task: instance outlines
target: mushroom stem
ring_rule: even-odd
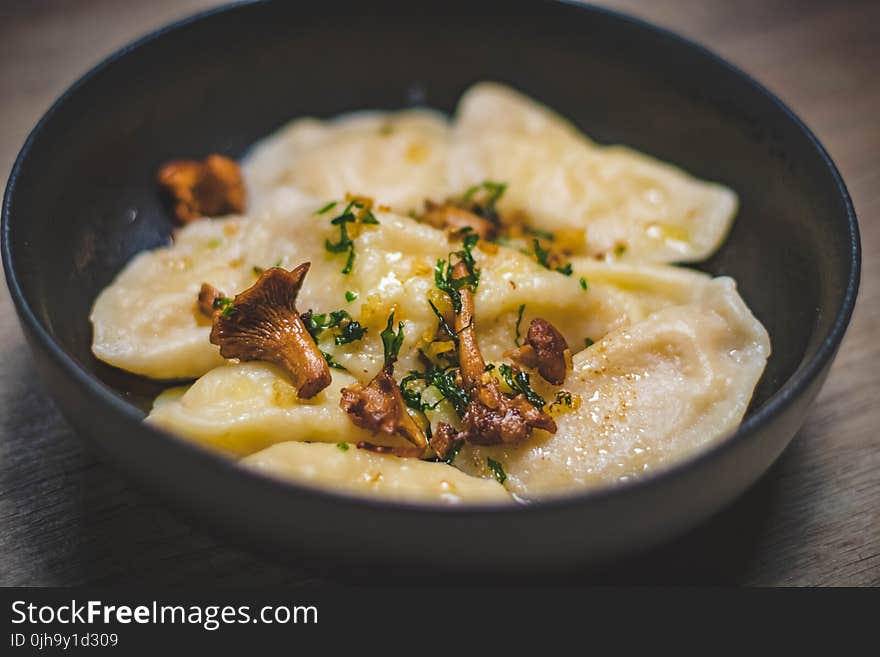
[[[461,299],[461,310],[455,317],[454,328],[458,337],[460,369],[465,388],[469,390],[480,383],[485,367],[485,363],[478,345],[476,337],[474,318],[474,303],[473,292],[467,287],[463,287],[459,292]],[[467,276],[469,272],[464,262],[459,262],[453,267],[452,276],[456,280]]]
[[[455,330],[458,336],[458,352],[461,377],[470,402],[463,418],[463,430],[454,435],[450,426],[443,424],[438,428],[439,435],[434,445],[435,451],[446,453],[454,443],[462,440],[477,444],[491,444],[514,443],[524,440],[535,427],[554,433],[557,427],[554,420],[540,409],[530,404],[522,393],[510,398],[501,393],[497,379],[485,370],[485,362],[481,354],[475,333],[473,291],[464,285],[459,291],[461,304],[455,320]],[[465,262],[459,262],[453,267],[452,278],[457,281],[469,275]]]

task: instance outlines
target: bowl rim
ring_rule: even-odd
[[[456,516],[526,514],[619,498],[672,481],[687,471],[719,458],[744,441],[760,427],[776,418],[806,390],[834,358],[850,321],[859,289],[861,262],[860,234],[853,203],[840,173],[825,148],[809,128],[785,103],[749,74],[699,43],[667,28],[617,10],[572,0],[552,0],[553,4],[562,5],[629,25],[686,49],[737,76],[778,110],[798,129],[816,151],[828,171],[845,208],[849,239],[848,278],[841,305],[829,330],[810,359],[801,361],[793,374],[753,413],[745,418],[737,429],[697,452],[638,478],[585,490],[575,490],[524,504],[485,504],[445,505],[380,499],[313,487],[264,475],[241,466],[224,455],[144,423],[142,413],[111,387],[90,372],[62,348],[39,319],[26,298],[17,273],[11,245],[12,204],[21,170],[42,130],[62,109],[67,100],[101,73],[132,52],[158,40],[167,34],[184,30],[191,24],[221,13],[232,12],[255,5],[270,5],[273,0],[240,0],[199,11],[154,29],[106,56],[76,80],[52,103],[29,133],[14,162],[5,190],[0,221],[0,247],[7,284],[20,320],[42,348],[65,374],[97,401],[136,425],[157,440],[170,441],[169,446],[190,457],[203,459],[213,467],[249,481],[246,485],[267,487],[280,495],[293,493],[359,509],[426,513]]]

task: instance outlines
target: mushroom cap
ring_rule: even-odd
[[[235,297],[227,312],[215,313],[210,342],[219,345],[222,357],[247,361],[260,360],[277,364],[289,375],[301,398],[311,398],[330,384],[331,378],[328,363],[310,335],[296,308],[296,299],[310,266],[307,261],[291,271],[276,267],[265,270],[252,286]]]

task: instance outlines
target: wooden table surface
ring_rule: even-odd
[[[571,574],[573,582],[798,585],[880,585],[880,261],[880,18],[880,2],[665,0],[646,3],[624,0],[606,3],[693,37],[746,70],[782,97],[819,136],[842,171],[859,215],[864,249],[862,287],[853,321],[824,389],[795,440],[771,471],[737,502],[700,528],[653,552],[593,574]],[[0,585],[142,584],[203,586],[297,584],[321,579],[316,575],[270,563],[195,531],[129,487],[115,471],[93,459],[67,427],[34,374],[5,285],[0,292],[0,576]],[[109,0],[43,0],[39,2],[3,2],[0,10],[0,173],[4,179],[29,129],[57,95],[96,61],[145,31],[214,3],[203,0],[155,0],[144,2]]]

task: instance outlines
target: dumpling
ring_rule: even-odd
[[[235,291],[247,286],[253,278],[250,266],[243,258],[243,245],[239,237],[244,228],[243,218],[196,221],[177,231],[173,245],[138,254],[95,300],[90,317],[94,329],[92,349],[96,357],[114,366],[142,375],[158,379],[194,378],[223,362],[216,347],[209,342],[211,320],[201,315],[197,307],[197,296],[202,282],[208,282],[223,290]]]
[[[328,444],[296,442],[284,442],[245,458],[240,462],[245,466],[274,477],[331,490],[404,502],[423,502],[449,504],[466,503],[510,503],[513,498],[494,480],[470,476],[442,462],[430,462],[373,453],[347,445],[347,449]]]
[[[555,435],[537,432],[524,443],[513,446],[466,446],[453,463],[472,475],[488,474],[487,458],[500,462],[507,476],[507,489],[528,498],[539,498],[632,477],[695,452],[732,431],[742,419],[770,352],[768,334],[746,307],[730,278],[718,278],[703,288],[693,304],[663,308],[641,322],[616,331],[574,356],[573,370],[562,387],[572,394],[572,406],[556,403],[550,408],[559,427]],[[549,392],[536,384],[539,394]]]
[[[582,235],[581,254],[642,262],[687,262],[703,260],[717,249],[727,233],[737,209],[737,196],[725,186],[699,181],[678,168],[624,147],[599,147],[553,111],[507,87],[492,83],[481,83],[471,88],[461,99],[455,119],[449,162],[450,188],[462,190],[487,180],[507,183],[507,189],[497,205],[503,213],[523,212],[533,225],[547,231],[580,231]]]
[[[395,112],[357,112],[326,121],[310,118],[298,119],[258,143],[251,151],[243,167],[250,194],[258,203],[270,190],[283,186],[293,187],[305,193],[327,200],[344,197],[346,193],[372,197],[378,204],[387,205],[401,213],[421,209],[425,197],[443,198],[447,195],[446,170],[449,124],[444,115],[428,110],[406,110]]]
[[[339,228],[330,222],[342,209],[343,202],[328,212],[318,213],[323,202],[289,187],[273,190],[250,219],[200,220],[180,230],[172,246],[139,255],[99,297],[93,309],[94,353],[101,359],[127,370],[160,379],[196,378],[224,361],[209,340],[210,320],[199,313],[195,303],[201,283],[209,283],[230,297],[253,284],[260,269],[276,265],[291,268],[308,260],[312,265],[297,303],[299,310],[317,313],[344,310],[363,325],[374,339],[337,346],[329,332],[320,346],[362,382],[372,377],[382,365],[382,349],[377,337],[391,312],[407,325],[399,372],[419,367],[418,348],[432,337],[438,322],[427,300],[443,305],[433,280],[436,261],[461,247],[461,242],[449,242],[445,232],[401,215],[375,210],[379,224],[365,226],[355,237],[355,261],[350,275],[341,274],[347,257],[326,251],[325,242],[338,240]],[[538,315],[558,326],[574,348],[586,339],[596,340],[617,327],[631,324],[664,305],[682,303],[710,278],[694,271],[658,266],[607,265],[588,258],[573,259],[574,273],[569,277],[542,267],[522,252],[507,247],[479,248],[474,251],[482,272],[476,298],[480,336],[489,359],[496,359],[513,346],[519,307],[523,305],[522,328]]]
[[[353,425],[339,407],[341,388],[353,385],[356,381],[346,372],[334,371],[331,385],[310,400],[297,398],[296,390],[282,372],[273,365],[259,362],[237,363],[229,362],[210,371],[188,388],[174,388],[160,395],[147,419],[148,423],[189,439],[232,455],[244,456],[286,440],[322,441],[335,443],[343,439],[354,441],[370,439],[370,434]],[[393,439],[378,442],[385,444],[406,444]]]
[[[147,421],[186,438],[237,455],[246,455],[275,443],[290,440],[320,441],[361,440],[390,445],[405,445],[400,438],[371,434],[353,425],[339,407],[341,388],[369,380],[381,366],[383,356],[380,329],[371,318],[384,318],[392,307],[404,324],[405,339],[396,369],[398,381],[411,369],[423,370],[418,349],[426,346],[436,330],[437,320],[425,302],[434,279],[427,277],[419,284],[392,290],[357,309],[354,303],[348,304],[353,317],[362,319],[369,328],[366,338],[345,347],[334,346],[332,338],[319,344],[349,371],[333,370],[333,384],[310,401],[299,400],[286,375],[273,365],[256,362],[238,364],[231,362],[211,370],[190,387],[167,392],[158,399]],[[482,349],[488,360],[501,359],[514,345],[517,314],[510,303],[527,300],[520,325],[523,333],[533,315],[551,319],[568,335],[573,352],[583,348],[583,335],[592,333],[598,338],[610,331],[642,318],[653,305],[661,304],[658,289],[667,295],[667,305],[688,298],[699,299],[701,288],[710,285],[711,279],[701,274],[658,267],[628,272],[645,291],[622,293],[599,281],[586,293],[577,282],[547,270],[531,271],[528,266],[537,266],[517,252],[508,255],[510,259],[524,258],[518,265],[481,259],[485,272],[479,288],[483,317],[476,323]],[[510,273],[522,275],[524,282],[513,302],[499,303],[496,288],[507,287]],[[431,422],[454,421],[451,408],[446,401],[428,415]],[[333,274],[310,293],[320,298],[339,276],[334,262]],[[398,236],[393,215],[382,215],[379,223]],[[378,246],[370,252],[382,263],[384,253]],[[636,268],[617,267],[623,271]]]
[[[460,241],[450,243],[444,231],[390,212],[375,211],[379,224],[366,226],[355,239],[355,258],[352,273],[341,275],[345,257],[326,252],[325,241],[338,239],[339,229],[331,224],[334,213],[299,215],[285,211],[286,189],[275,192],[274,207],[253,221],[247,236],[249,259],[263,263],[280,262],[288,268],[308,259],[313,263],[298,302],[299,309],[322,313],[343,308],[369,330],[366,339],[341,347],[325,341],[320,346],[362,382],[371,379],[382,366],[383,352],[378,336],[392,310],[397,321],[405,321],[405,337],[397,372],[421,368],[418,349],[433,338],[438,322],[427,300],[441,307],[445,304],[435,285],[434,268],[438,258],[448,258],[449,252],[463,248]],[[502,247],[483,250],[479,245],[473,252],[481,272],[476,298],[479,337],[486,357],[494,360],[513,347],[519,306],[525,306],[520,326],[524,332],[533,317],[540,316],[558,327],[576,350],[588,338],[595,341],[613,329],[636,322],[663,305],[686,303],[711,277],[695,271],[662,266],[611,266],[585,258],[575,262],[571,277],[544,268],[516,249]],[[582,289],[580,277],[587,278],[587,290]],[[357,297],[349,302],[346,292]]]

